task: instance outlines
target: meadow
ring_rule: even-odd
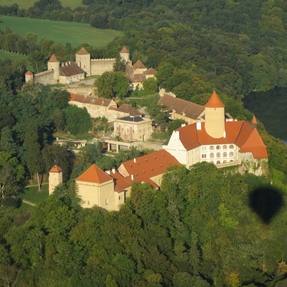
[[[59,21],[55,21],[43,19],[34,19],[25,17],[5,16],[0,16],[0,29],[9,28],[20,35],[24,35],[30,33],[36,34],[39,38],[43,38],[51,40],[62,44],[71,43],[72,46],[76,47],[82,44],[87,43],[97,48],[103,48],[116,37],[122,35],[122,33],[118,31],[107,29],[99,29],[92,27],[88,24],[71,22]]]
[[[36,1],[36,0],[0,0],[0,5],[7,5],[18,4],[19,7],[26,9],[26,8],[30,8]],[[61,0],[62,5],[65,7],[75,8],[79,6],[82,6],[82,0]]]

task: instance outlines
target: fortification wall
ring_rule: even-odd
[[[110,58],[112,59],[92,59],[91,62],[91,75],[101,75],[105,72],[110,72],[114,70],[114,66],[116,62],[116,59],[114,58]]]
[[[41,72],[34,75],[34,83],[43,84],[43,85],[56,84],[57,82],[54,78],[54,71],[43,71],[45,72]]]

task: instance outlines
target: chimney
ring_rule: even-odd
[[[113,175],[114,174],[115,174],[116,171],[114,167],[112,170]]]
[[[131,180],[134,181],[134,175],[132,173],[131,178]]]
[[[226,131],[224,131],[223,137],[226,138]]]
[[[133,162],[136,163],[136,158],[135,159],[134,157]]]
[[[184,122],[182,125],[181,123],[181,127],[185,127],[186,125]]]
[[[112,173],[110,172],[112,171],[108,170],[105,172],[110,175]]]
[[[196,130],[201,130],[201,121],[196,121]]]

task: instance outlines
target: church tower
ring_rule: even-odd
[[[49,195],[53,194],[53,193],[55,189],[58,185],[62,184],[63,180],[63,176],[62,169],[57,165],[55,165],[50,169],[49,174]]]
[[[60,63],[57,58],[55,54],[52,54],[48,62],[48,69],[49,71],[53,70],[54,72],[54,80],[58,81],[59,80],[60,70]]]
[[[206,105],[205,106],[205,128],[208,135],[214,138],[220,138],[225,137],[225,110],[223,102],[221,100],[215,91],[214,90]]]
[[[79,67],[84,71],[86,72],[87,76],[90,76],[91,74],[91,59],[90,54],[83,46],[76,54],[76,62]]]
[[[121,49],[120,53],[120,57],[121,61],[125,63],[129,63],[130,61],[130,56],[129,49],[125,46]]]

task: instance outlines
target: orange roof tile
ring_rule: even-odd
[[[76,54],[81,55],[85,55],[90,53],[83,47],[78,51],[77,52]]]
[[[55,54],[52,54],[49,59],[49,62],[58,62],[58,60]]]
[[[57,165],[54,165],[49,171],[49,173],[61,173],[62,171],[61,167]]]
[[[123,46],[120,52],[121,53],[129,53],[129,49],[125,46]]]
[[[33,76],[32,75],[34,74],[30,71],[28,71],[24,74],[27,75]]]
[[[114,179],[115,187],[115,191],[117,192],[121,192],[125,190],[127,188],[131,186],[133,182],[132,181],[130,178],[131,177],[125,177],[121,175],[117,170],[115,173],[113,173],[111,172],[110,176]]]
[[[226,136],[221,138],[214,138],[209,135],[208,134],[205,129],[205,123],[201,123],[201,129],[199,130],[196,129],[196,124],[192,124],[178,129],[180,139],[182,143],[187,150],[190,150],[202,145],[225,144],[235,144],[239,147],[241,152],[252,152],[255,158],[267,158],[267,152],[266,147],[260,135],[255,127],[248,122],[244,121],[225,121],[225,128]]]
[[[96,183],[100,184],[112,180],[112,177],[106,173],[95,164],[93,164],[83,173],[75,180],[86,182]]]
[[[170,154],[164,150],[159,150],[140,157],[135,158],[135,159],[124,162],[122,164],[130,176],[133,175],[136,182],[145,181],[143,182],[149,181],[152,177],[163,174],[167,169],[171,167],[180,165],[178,161]]]
[[[223,103],[217,94],[216,91],[213,91],[213,92],[205,106],[205,107],[212,108],[217,108],[224,107],[224,104]]]
[[[144,73],[147,75],[155,75],[156,74],[156,70],[154,68],[150,68]]]

